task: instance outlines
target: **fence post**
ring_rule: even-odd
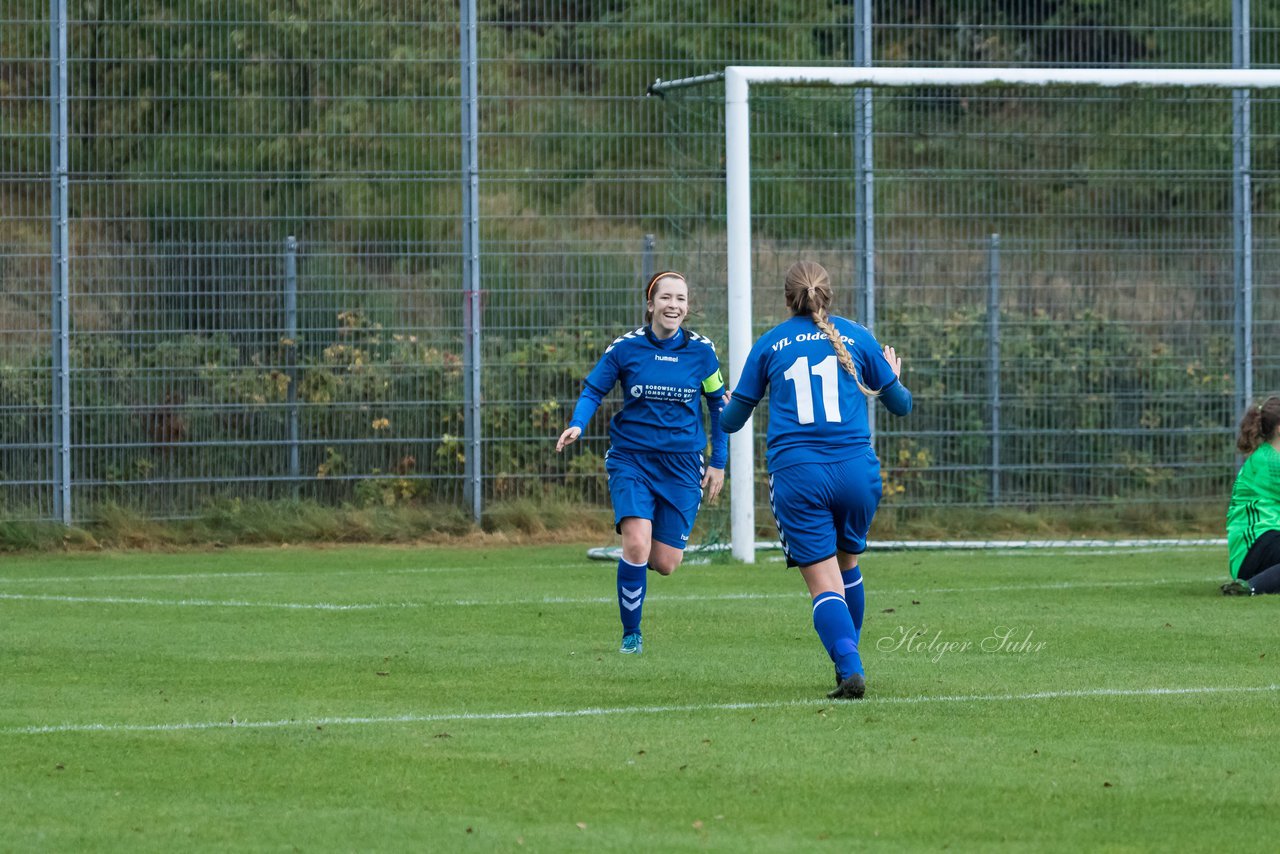
[[[72,525],[71,410],[69,335],[70,312],[69,301],[69,184],[67,34],[68,16],[66,0],[51,0],[50,43],[51,183],[52,339],[52,388],[54,511],[57,518],[65,525]]]
[[[656,243],[654,234],[645,234],[643,239],[642,254],[642,279],[646,285],[655,273],[655,251]]]
[[[469,500],[473,522],[481,523],[483,509],[481,435],[481,310],[479,236],[478,151],[478,105],[477,8],[476,0],[464,0],[461,4],[462,158],[463,186],[463,258],[464,378],[463,382],[465,450],[464,496]]]
[[[300,431],[297,392],[298,379],[297,366],[298,333],[297,320],[297,239],[291,234],[285,241],[286,262],[285,279],[285,366],[288,379],[287,397],[288,415],[289,471],[292,496],[297,499],[300,493]]]
[[[990,237],[988,252],[988,269],[989,279],[987,312],[988,330],[988,364],[991,435],[991,471],[990,504],[999,504],[1001,497],[1001,408],[1000,361],[1000,235],[994,232]]]
[[[856,305],[857,321],[869,328],[873,327],[875,320],[875,278],[873,100],[871,88],[858,88],[854,92],[855,200]],[[871,66],[873,62],[872,19],[872,0],[856,0],[854,7],[854,20],[852,36],[852,62],[854,66]],[[870,431],[874,439],[876,411],[875,406],[869,406],[867,413]]]
[[[1253,285],[1251,172],[1251,92],[1245,88],[1232,92],[1233,142],[1233,246],[1234,316],[1236,352],[1235,385],[1237,396],[1236,419],[1246,410],[1253,398],[1253,317],[1252,307]],[[1232,66],[1244,70],[1250,67],[1250,39],[1251,33],[1249,0],[1232,0]]]

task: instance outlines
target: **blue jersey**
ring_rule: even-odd
[[[569,425],[584,428],[596,405],[618,384],[622,385],[623,405],[610,422],[611,445],[619,450],[644,453],[703,452],[708,444],[702,416],[702,397],[708,396],[708,408],[718,417],[724,386],[714,346],[708,338],[682,329],[669,339],[659,340],[646,325],[617,338],[608,348],[584,381],[583,397]],[[718,436],[710,464],[723,469],[727,452],[727,437]]]
[[[754,408],[769,390],[769,419],[766,440],[769,471],[804,463],[827,463],[848,459],[853,451],[871,446],[867,399],[854,377],[842,368],[831,342],[808,315],[792,317],[765,333],[752,347],[733,392],[733,401]],[[843,317],[831,316],[830,321],[841,336],[856,366],[858,379],[872,391],[882,391],[898,381],[874,336],[865,328]]]

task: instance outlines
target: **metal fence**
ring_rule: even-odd
[[[575,454],[552,452],[588,369],[611,338],[640,321],[643,272],[656,266],[689,270],[697,306],[690,325],[724,342],[723,110],[715,83],[653,97],[651,83],[713,73],[730,64],[1280,67],[1280,11],[1237,0],[1092,4],[1087,17],[1070,3],[739,3],[307,2],[8,0],[0,9],[0,487],[0,514],[8,518],[87,520],[111,502],[163,518],[195,515],[222,501],[303,497],[331,503],[443,502],[478,514],[497,500],[563,498],[603,507],[606,405]],[[777,90],[756,97],[756,303],[760,326],[777,317],[779,272],[799,256],[819,257],[834,273],[845,313],[873,317],[878,337],[898,344],[919,407],[910,419],[878,424],[889,501],[904,509],[946,506],[1142,505],[1223,500],[1233,469],[1232,438],[1244,387],[1280,392],[1280,190],[1280,120],[1273,91],[1250,96],[1249,160],[1239,168],[1239,101],[1209,92],[1149,94],[1015,90],[850,92]],[[870,98],[873,157],[857,152],[862,98]],[[1249,377],[1239,376],[1242,311],[1253,337]],[[1247,241],[1241,245],[1238,188],[1247,175]]]

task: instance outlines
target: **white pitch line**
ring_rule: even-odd
[[[1202,551],[1212,550],[1226,555],[1223,547],[1195,544],[1175,547],[1146,547],[1055,549],[1044,552],[1035,553],[1037,557],[1049,558],[1066,556],[1081,557],[1127,555],[1156,553],[1167,554],[1173,552]],[[986,553],[990,556],[1003,557],[1027,557],[1033,553],[1026,550],[1010,549],[999,549]]]
[[[1153,587],[1172,584],[1199,584],[1220,581],[1227,576],[1209,576],[1198,579],[1164,579],[1133,581],[1058,582],[1022,585],[1001,585],[980,587],[928,588],[916,588],[877,590],[873,589],[876,593],[893,594],[948,593],[979,592],[997,592],[1031,590],[1062,590],[1082,588],[1133,587]]]
[[[335,717],[265,721],[214,721],[165,724],[67,724],[2,728],[0,736],[82,733],[135,733],[243,729],[275,729],[303,726],[310,727],[323,726],[564,719],[591,717],[762,710],[802,707],[845,708],[856,709],[868,706],[946,703],[991,703],[1065,699],[1138,698],[1270,693],[1280,690],[1280,684],[1254,687],[1201,687],[1126,689],[1101,689],[1050,691],[1020,694],[922,695],[907,697],[872,697],[849,703],[820,700],[796,700],[769,702],[616,707],[514,712],[431,714],[409,714],[393,716]]]
[[[872,596],[971,593],[1048,590],[1063,590],[1120,587],[1150,587],[1173,584],[1195,584],[1210,583],[1221,580],[1217,575],[1200,579],[1175,579],[1132,581],[1060,582],[1039,584],[1005,585],[979,587],[921,588],[870,588],[867,593]],[[573,604],[592,604],[616,602],[616,596],[578,597],[545,596],[520,599],[461,599],[432,604],[448,604],[460,606],[492,606]],[[779,593],[738,593],[703,595],[695,594],[654,594],[655,601],[718,601],[796,599],[809,595],[799,587],[795,592]]]
[[[313,572],[215,572],[200,573],[70,576],[36,576],[13,578],[0,577],[0,584],[98,582],[148,580],[183,581],[192,580],[212,580],[279,577],[290,578],[300,578],[313,577]],[[321,573],[322,577],[341,576],[375,576],[379,574],[414,574],[474,571],[477,566],[448,566],[374,570],[343,570]]]
[[[206,573],[160,574],[107,575],[91,576],[63,576],[47,577],[37,576],[21,578],[0,578],[0,584],[35,583],[65,583],[103,581],[166,580],[175,580],[234,579],[264,577],[269,573],[255,572],[246,572],[242,573]]]
[[[309,577],[316,573],[285,571],[265,572],[198,572],[175,574],[154,574],[59,576],[0,577],[0,584],[100,582],[147,580],[203,580],[286,577],[290,578]],[[1204,550],[1212,547],[1194,543],[1177,547],[1141,547],[1106,549],[1097,548],[1087,549],[1042,549],[1034,554],[1038,557],[1073,556],[1102,556],[1156,552]],[[319,573],[322,577],[388,574],[431,574],[475,571],[481,564],[468,565],[352,570],[341,570]],[[1031,552],[1016,549],[994,548],[987,555],[998,557],[1027,557]],[[584,568],[577,563],[543,567],[539,570],[552,571]],[[710,558],[690,557],[684,561],[683,566],[711,564]],[[779,555],[765,555],[760,560],[766,563],[782,563],[786,559]]]
[[[359,611],[392,608],[411,608],[422,607],[417,603],[358,603],[352,604],[318,603],[258,602],[240,600],[168,599],[158,599],[123,597],[95,597],[0,593],[0,600],[39,601],[90,604],[108,604],[193,607],[233,607],[302,610],[337,611]]]
[[[357,611],[448,606],[502,606],[608,604],[616,601],[616,596],[578,597],[556,596],[516,599],[465,599],[342,604],[328,603],[257,602],[245,600],[165,599],[105,596],[101,597],[40,594],[0,593],[0,601],[42,601],[81,604],[134,605],[181,607],[233,607],[299,610],[338,611]],[[1193,584],[1210,583],[1219,579],[1215,576],[1202,579],[1184,579],[1153,581],[1056,582],[1052,583],[975,587],[879,589],[873,587],[870,592],[876,596],[1003,592],[1044,590],[1048,591],[1121,587],[1146,587],[1171,584]],[[701,602],[799,599],[806,594],[801,588],[793,592],[777,593],[744,593],[655,595],[655,599],[667,602]]]
[[[433,603],[461,606],[486,606],[576,604],[617,603],[617,595],[596,597],[572,597],[550,596],[522,599],[458,599],[445,602]],[[781,593],[734,593],[705,595],[691,594],[654,596],[664,601],[697,601],[701,602],[718,601],[793,599],[806,595],[802,589],[795,592]]]

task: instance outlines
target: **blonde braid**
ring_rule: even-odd
[[[853,376],[858,387],[866,395],[873,397],[878,396],[879,392],[870,389],[863,383],[858,375],[854,361],[841,336],[830,321],[824,309],[816,308],[811,313],[812,320],[831,342],[841,366],[846,372]]]
[[[860,390],[865,394],[872,397],[878,396],[879,392],[870,389],[860,380],[855,363],[842,338],[831,322],[827,310],[832,298],[829,274],[821,265],[810,261],[802,261],[794,264],[786,273],[784,291],[787,304],[793,313],[798,315],[807,313],[831,343],[842,368],[854,378]]]
[[[825,312],[819,309],[814,311],[811,316],[815,323],[831,342],[841,365],[846,372],[856,377],[857,372],[851,356],[842,339],[832,324]]]

